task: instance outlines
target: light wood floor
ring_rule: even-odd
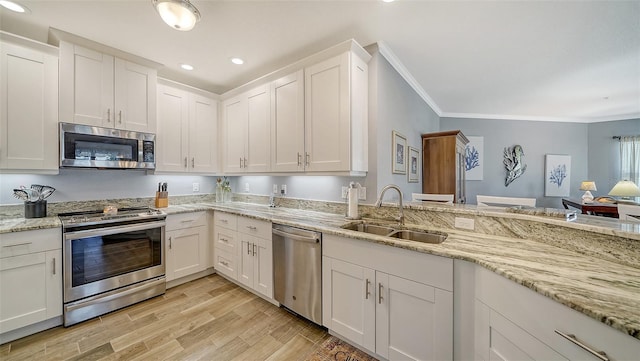
[[[16,360],[232,360],[304,360],[330,336],[321,328],[265,301],[216,274],[169,289],[164,295],[67,328],[59,327],[20,339],[0,346],[0,357],[3,361]]]

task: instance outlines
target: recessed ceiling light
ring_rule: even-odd
[[[20,13],[24,13],[27,12],[27,8],[14,2],[6,0],[0,0],[0,6],[1,6],[12,11]]]
[[[237,65],[242,65],[244,62],[244,60],[240,58],[236,57],[234,57],[230,59],[232,63],[233,63]]]
[[[192,65],[188,64],[180,64],[180,67],[185,70],[190,70],[188,71],[194,70],[194,67]]]
[[[388,3],[394,2],[394,0],[382,0],[383,2]]]
[[[603,98],[604,100],[608,100],[610,98],[608,96],[604,96]]]

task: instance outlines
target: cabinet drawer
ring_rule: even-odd
[[[245,217],[238,217],[238,232],[240,232],[264,239],[271,239],[272,230],[272,226],[271,222],[258,220],[253,219]]]
[[[7,233],[0,234],[0,258],[15,256],[62,248],[62,237],[61,228],[53,228],[49,229],[43,229],[27,231]]]
[[[178,229],[182,229],[195,227],[200,226],[207,226],[207,212],[195,212],[193,213],[185,213],[170,215],[167,216],[166,221],[166,230],[169,231]]]
[[[216,271],[230,278],[230,279],[237,280],[237,276],[236,259],[235,255],[229,252],[220,249],[216,249],[214,267]]]
[[[236,231],[228,230],[224,228],[218,228],[215,233],[216,234],[214,247],[218,250],[218,249],[226,251],[236,255],[237,243],[238,245]]]
[[[238,217],[236,215],[222,212],[215,212],[214,215],[214,222],[215,226],[217,226],[235,230],[237,229],[237,219]]]

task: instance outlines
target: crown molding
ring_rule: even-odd
[[[593,123],[624,120],[640,119],[640,113],[635,113],[620,115],[589,118],[556,117],[545,117],[537,116],[515,115],[491,114],[465,113],[461,113],[445,112],[440,115],[441,119],[446,118],[457,118],[480,119],[494,119],[503,120],[526,121],[555,122],[582,123]]]
[[[438,116],[442,116],[442,110],[433,99],[422,87],[400,60],[384,41],[378,41],[377,43],[378,51],[391,65],[409,85],[431,108]]]

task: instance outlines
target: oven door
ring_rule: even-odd
[[[64,233],[63,253],[64,277],[64,302],[66,303],[133,284],[165,274],[165,258],[164,254],[165,234],[165,221],[148,222],[70,231]]]

